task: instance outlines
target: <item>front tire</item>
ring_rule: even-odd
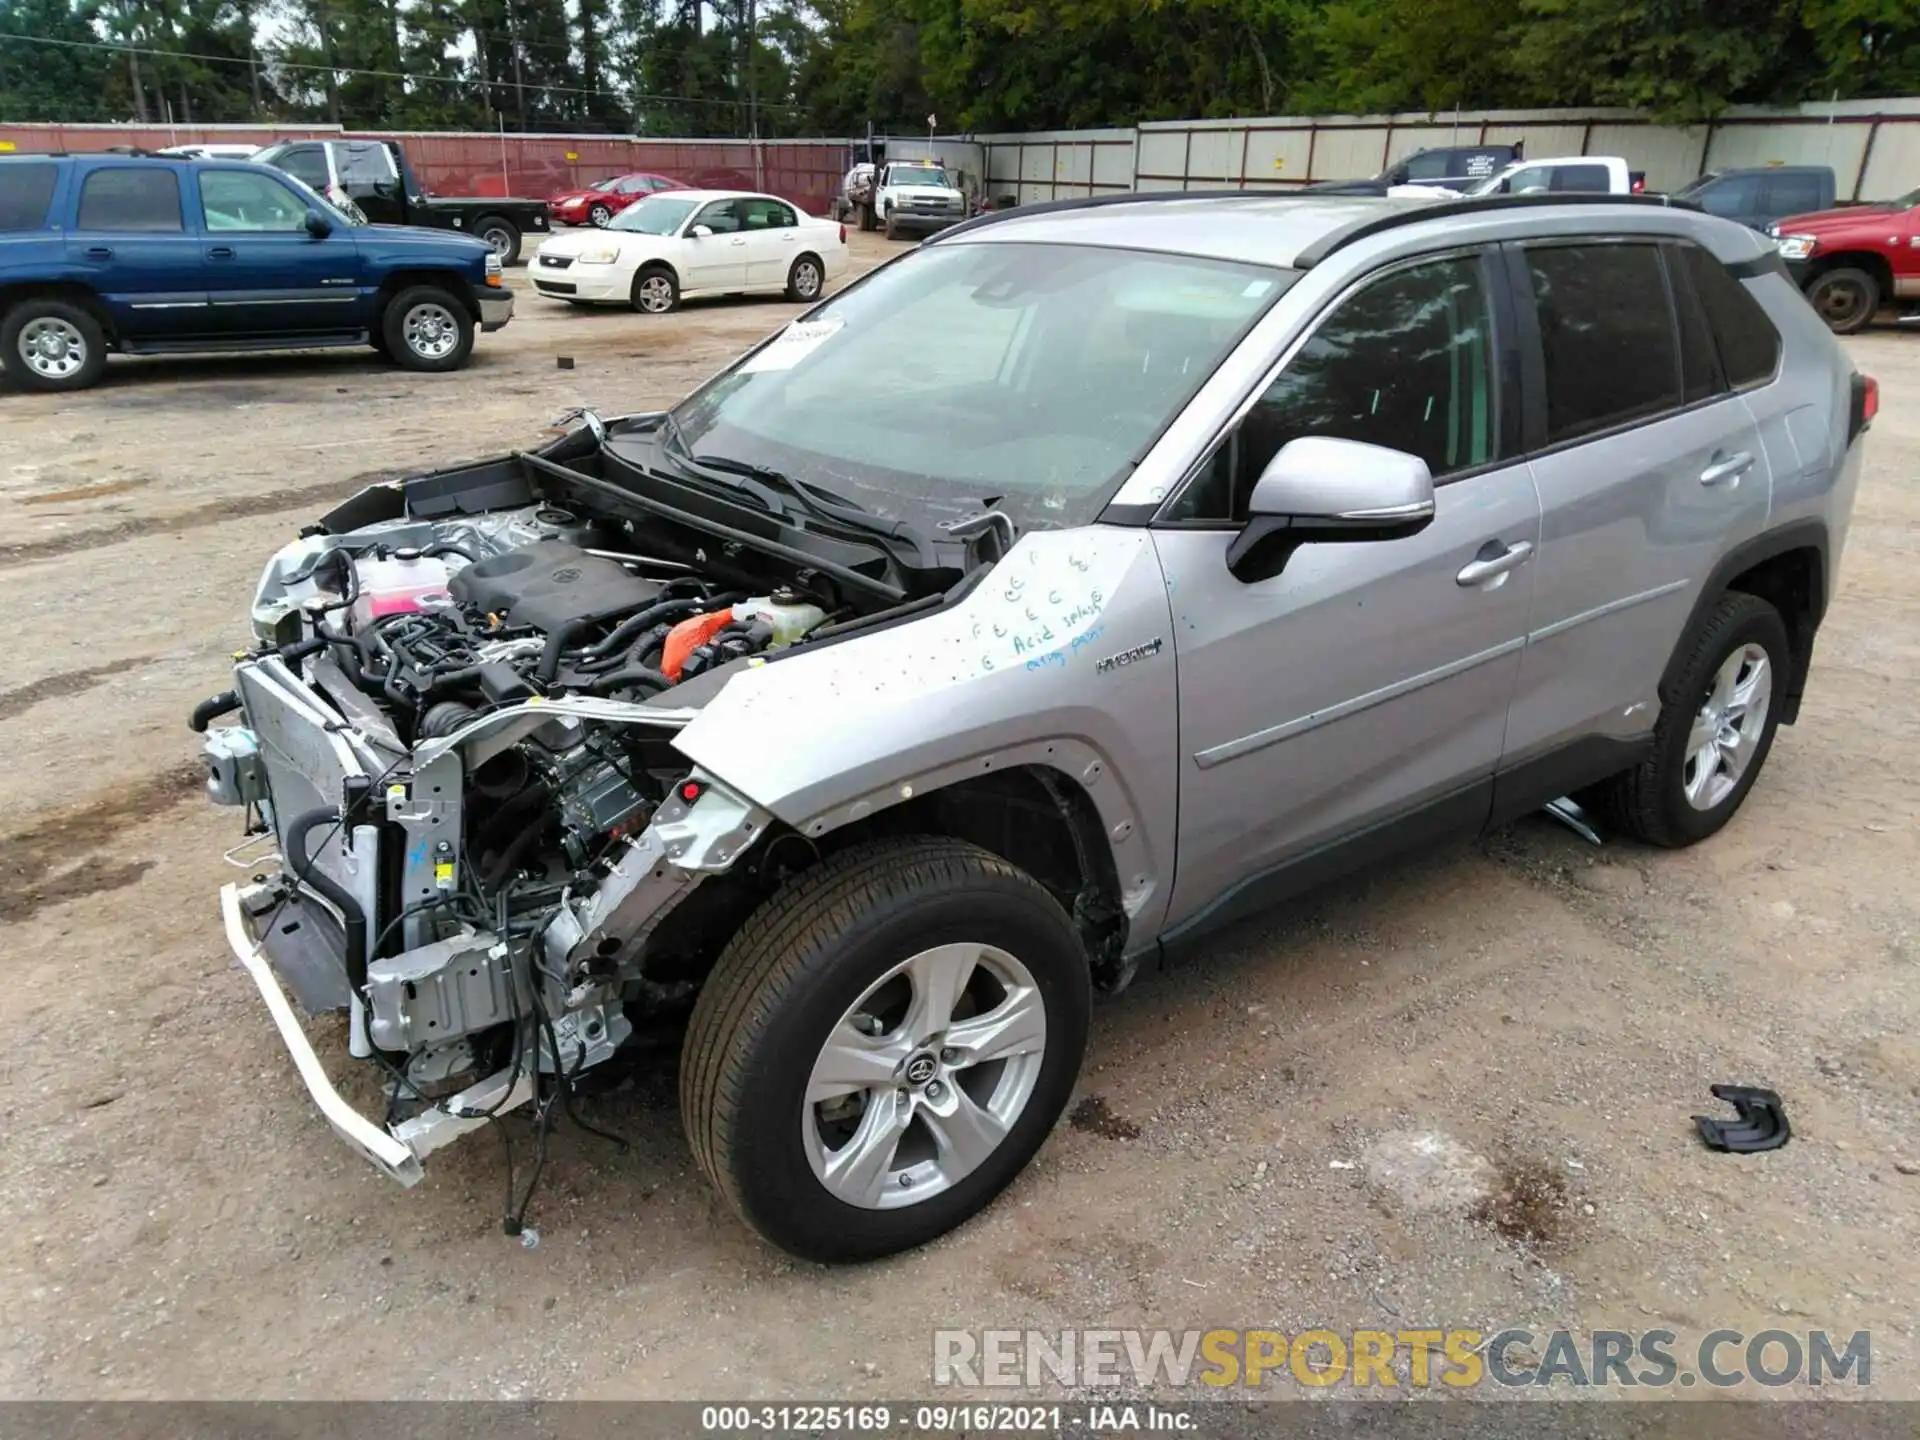
[[[679,1073],[682,1114],[697,1164],[737,1213],[767,1240],[799,1257],[828,1263],[870,1260],[923,1244],[967,1221],[1011,1182],[1042,1144],[1068,1100],[1084,1053],[1091,1003],[1088,959],[1078,934],[1057,901],[1027,874],[977,847],[949,838],[925,838],[858,845],[797,876],[756,911],[731,941],[699,994]]]
[[[890,210],[886,215],[884,227],[884,237],[890,241],[899,239],[899,231],[894,214]]]
[[[386,353],[403,368],[421,372],[437,373],[455,371],[466,364],[474,345],[474,322],[464,303],[445,289],[431,284],[410,287],[395,295],[380,317]]]
[[[105,370],[107,345],[104,329],[91,313],[70,301],[47,297],[21,300],[0,319],[0,363],[9,379],[22,390],[57,392],[85,389],[98,382]]]
[[[1651,755],[1634,769],[1612,778],[1581,798],[1615,827],[1648,844],[1679,849],[1714,835],[1737,813],[1765,762],[1778,726],[1781,697],[1791,670],[1791,649],[1785,626],[1775,607],[1753,595],[1726,593],[1685,642],[1685,659],[1670,692],[1664,691]]]
[[[596,228],[607,228],[612,218],[612,210],[603,203],[595,203],[588,212],[588,218],[591,225]]]
[[[663,265],[656,264],[645,267],[636,274],[630,292],[630,304],[634,310],[650,315],[664,315],[678,308],[680,301],[680,290],[674,273]]]
[[[1870,272],[1852,267],[1839,267],[1820,273],[1807,287],[1807,298],[1833,333],[1845,335],[1860,332],[1871,322],[1879,308],[1881,299],[1879,282]]]

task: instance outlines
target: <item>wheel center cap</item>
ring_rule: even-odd
[[[913,1086],[922,1086],[934,1078],[938,1071],[938,1063],[935,1057],[928,1053],[922,1052],[910,1058],[904,1068],[903,1075],[906,1081]]]

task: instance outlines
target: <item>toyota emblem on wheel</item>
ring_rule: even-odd
[[[922,1054],[913,1058],[908,1064],[904,1072],[906,1080],[911,1084],[917,1086],[923,1085],[933,1078],[937,1070],[937,1064],[931,1055]]]

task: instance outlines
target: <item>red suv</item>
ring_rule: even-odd
[[[609,178],[586,188],[562,192],[549,198],[547,205],[550,216],[561,224],[604,226],[618,213],[637,201],[660,191],[689,188],[681,182],[656,173],[632,173]]]

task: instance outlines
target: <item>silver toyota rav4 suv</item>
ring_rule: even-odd
[[[855,1261],[928,1241],[988,1204],[1040,1147],[1077,1081],[1094,992],[1120,988],[1140,965],[1346,869],[1496,825],[1569,794],[1634,840],[1675,847],[1712,836],[1747,799],[1780,724],[1794,722],[1841,552],[1876,396],[1752,230],[1675,206],[1585,197],[1464,201],[1233,195],[1072,202],[982,217],[896,259],[771,336],[670,412],[585,421],[548,445],[361,492],[269,559],[252,605],[254,646],[197,712],[214,800],[244,808],[260,873],[222,892],[225,927],[320,1110],[350,1145],[406,1185],[435,1148],[488,1125],[544,1135],[585,1088],[652,1044],[679,1042],[681,1112],[699,1167],[750,1226],[799,1256]],[[333,1082],[294,1006],[346,1015],[336,1041],[367,1067],[358,1107]]]

